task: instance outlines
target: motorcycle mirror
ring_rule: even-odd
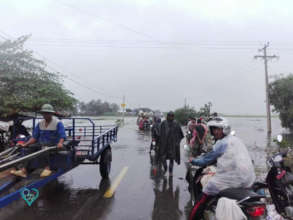
[[[277,140],[280,144],[282,142],[283,138],[284,137],[280,134],[278,135],[277,136]]]
[[[16,137],[22,139],[26,137],[25,135],[21,134],[17,136],[19,137]]]
[[[233,130],[229,133],[233,136],[235,136],[236,132],[237,131]]]

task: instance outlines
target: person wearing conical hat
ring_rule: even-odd
[[[37,146],[32,149],[27,149],[30,154],[33,151],[41,150],[42,146],[53,146],[57,145],[58,148],[62,148],[64,140],[66,139],[65,129],[63,123],[53,116],[55,113],[53,106],[49,104],[44,104],[40,111],[44,119],[38,123],[34,130],[31,138],[25,143],[20,145],[25,148],[37,143]],[[27,177],[27,172],[26,167],[28,166],[28,162],[22,169],[18,170],[11,170],[11,174],[22,177]],[[44,177],[51,175],[52,171],[51,172],[50,168],[48,164],[39,176]],[[49,158],[46,158],[48,162],[49,164]]]

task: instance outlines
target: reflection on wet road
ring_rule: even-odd
[[[179,206],[180,189],[178,185],[174,191],[173,186],[173,179],[174,178],[170,177],[169,178],[165,177],[165,178],[155,182],[154,192],[155,196],[154,205],[152,215],[152,219],[154,220],[165,219],[176,220],[180,219],[183,213],[180,209]]]
[[[152,158],[149,153],[149,149],[151,140],[149,133],[142,133],[137,130],[135,118],[127,118],[126,125],[119,130],[118,142],[112,146],[113,157],[110,180],[101,180],[98,167],[93,165],[89,166],[79,166],[62,177],[57,181],[50,184],[40,191],[40,196],[29,208],[22,199],[0,210],[0,220],[70,220],[86,220],[109,220],[120,219],[131,220],[168,219],[181,220],[186,219],[191,207],[190,197],[187,184],[185,180],[185,159],[182,153],[182,159],[179,167],[176,163],[174,166],[173,178],[165,177],[158,171],[153,169]],[[265,128],[266,130],[265,118],[256,119],[238,118],[229,119],[234,130],[236,130],[236,135],[243,139],[252,155],[255,162],[256,167],[259,171],[260,177],[266,170],[265,164],[267,143]],[[127,173],[121,178],[112,198],[104,198],[105,192],[119,175],[124,167],[128,167]],[[279,120],[273,118],[273,127],[274,135],[282,131]],[[183,146],[183,140],[181,144]]]

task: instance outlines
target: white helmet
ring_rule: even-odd
[[[214,118],[208,122],[207,126],[208,126],[210,130],[212,126],[213,127],[222,128],[223,130],[224,135],[228,135],[231,131],[231,128],[228,122],[225,118],[221,117],[216,117]]]

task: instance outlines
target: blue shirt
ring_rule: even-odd
[[[194,165],[200,166],[202,167],[207,166],[211,164],[212,164],[218,160],[216,159],[223,155],[227,148],[228,144],[226,138],[223,139],[219,140],[218,140],[213,147],[213,149],[211,152],[207,153],[206,154],[202,156],[197,159],[192,159],[191,163]]]
[[[66,136],[64,127],[63,123],[59,121],[57,124],[56,129],[54,130],[41,129],[41,127],[39,122],[33,132],[33,138],[35,138],[40,144],[57,145],[61,138],[66,139]]]

